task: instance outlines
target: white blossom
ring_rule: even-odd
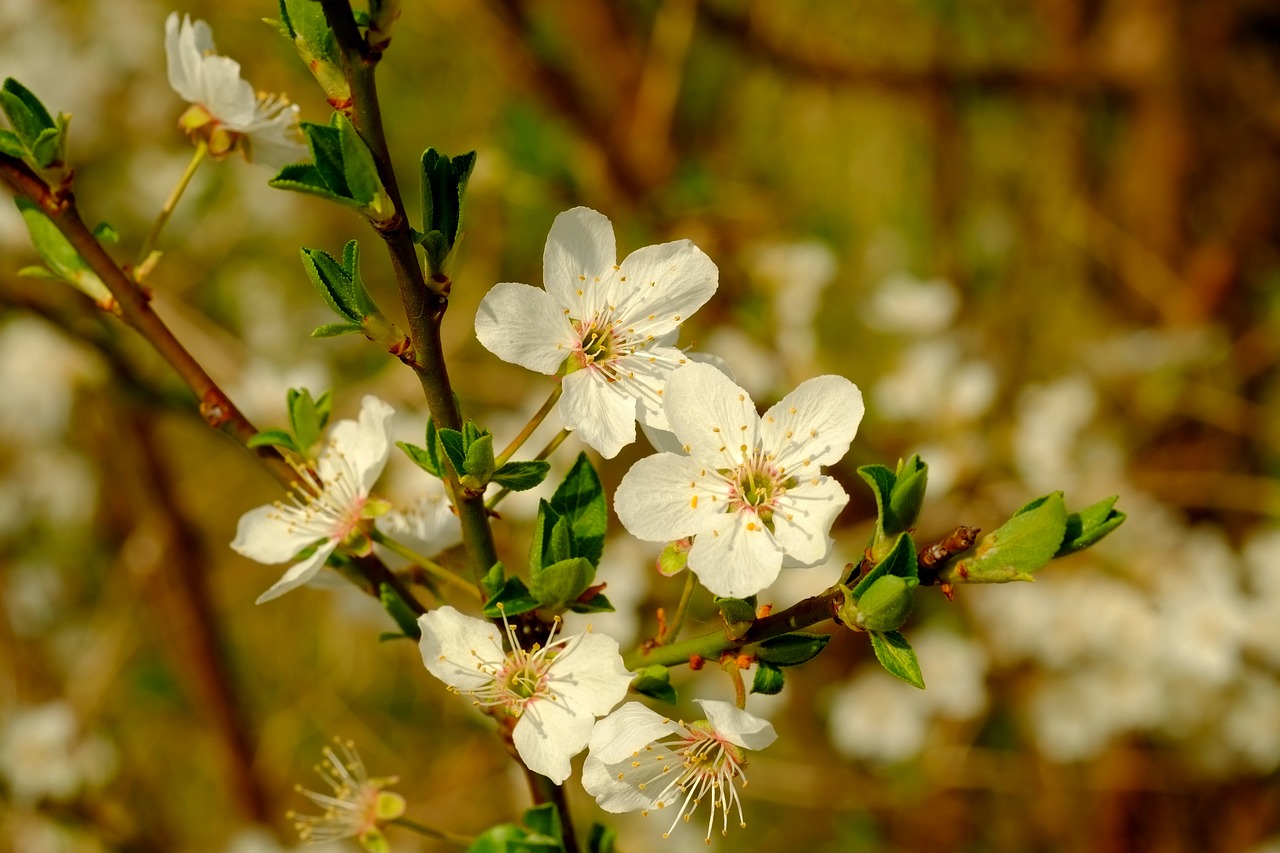
[[[313,469],[303,468],[299,471],[302,481],[290,503],[277,502],[250,510],[240,518],[232,549],[261,563],[278,564],[306,554],[256,601],[262,603],[297,588],[316,576],[340,543],[358,533],[372,486],[381,474],[390,450],[390,422],[394,411],[389,404],[373,396],[365,396],[358,421],[344,420],[334,425]]]
[[[830,526],[849,498],[840,485],[819,469],[840,459],[848,449],[864,412],[860,391],[844,377],[829,375],[808,379],[760,417],[749,395],[713,366],[692,363],[673,372],[666,386],[666,408],[671,427],[688,455],[661,453],[640,460],[625,475],[615,495],[615,509],[624,526],[639,539],[668,542],[695,535],[687,564],[709,590],[720,596],[745,597],[759,592],[776,579],[783,564],[812,567],[825,561],[831,549]]]
[[[777,736],[772,724],[724,701],[697,700],[707,718],[688,724],[667,719],[637,702],[629,702],[598,723],[590,738],[590,751],[583,769],[583,786],[604,810],[614,813],[641,811],[646,815],[652,810],[674,807],[675,815],[664,837],[683,819],[687,822],[704,799],[711,800],[706,834],[708,844],[719,813],[721,834],[727,834],[730,811],[736,812],[738,824],[745,827],[738,786],[746,786],[747,750],[757,751],[771,745]]]
[[[563,374],[563,395],[557,407],[563,424],[608,459],[635,440],[635,421],[667,429],[662,403],[663,387],[669,373],[686,360],[683,352],[671,345],[679,326],[713,295],[719,274],[711,260],[688,239],[638,249],[618,265],[612,225],[602,213],[579,207],[562,213],[555,218],[546,242],[543,265],[545,290],[518,283],[498,283],[484,296],[476,316],[476,335],[483,345],[502,359],[544,374]]]
[[[390,847],[381,829],[382,823],[402,816],[406,808],[404,796],[384,790],[398,781],[398,777],[370,778],[353,743],[334,739],[337,749],[326,746],[323,750],[324,759],[315,769],[329,787],[332,793],[314,792],[297,785],[296,790],[324,810],[320,815],[304,815],[291,811],[285,816],[292,820],[301,840],[309,844],[333,841],[344,838],[356,838],[362,849],[371,853],[389,853]]]
[[[175,11],[166,20],[166,47],[168,79],[172,88],[192,106],[179,122],[188,133],[198,134],[208,142],[210,153],[218,157],[240,147],[247,159],[277,168],[306,158],[307,150],[298,131],[298,108],[282,96],[255,94],[253,87],[240,77],[240,63],[227,57],[217,55],[210,28],[204,21],[179,16]]]
[[[508,649],[503,647],[502,634],[493,623],[464,615],[448,605],[418,617],[422,634],[420,648],[426,670],[458,693],[473,696],[476,704],[491,714],[515,719],[511,742],[527,767],[559,784],[571,774],[570,759],[586,747],[597,718],[606,714],[624,698],[633,675],[623,665],[618,643],[612,638],[588,632],[556,639],[553,627],[545,644],[523,649],[511,627],[507,626]]]
[[[114,745],[100,736],[83,734],[73,708],[64,700],[15,711],[6,721],[0,736],[0,777],[4,778],[15,802],[34,804],[45,798],[57,801],[70,801],[82,788],[100,785],[112,776],[116,769],[117,757]]]

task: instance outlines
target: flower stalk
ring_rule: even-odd
[[[203,140],[199,140],[192,157],[166,201],[139,251],[133,273],[134,280],[140,283],[155,264],[151,259],[160,235],[197,170],[209,152],[208,144]]]

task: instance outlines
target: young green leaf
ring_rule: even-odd
[[[511,617],[539,608],[539,601],[532,596],[523,582],[518,577],[506,577],[501,588],[487,600],[482,609],[483,614],[489,619],[497,619],[504,615]]]
[[[726,597],[716,597],[714,601],[721,611],[721,617],[727,637],[732,640],[737,640],[744,636],[756,620],[756,612],[754,603],[748,600]]]
[[[600,480],[585,453],[581,453],[563,481],[556,490],[550,502],[551,507],[568,519],[573,533],[574,555],[584,557],[596,565],[602,555],[607,522],[607,505]]]
[[[261,431],[248,439],[246,446],[251,449],[264,446],[275,446],[282,447],[296,453],[300,453],[293,436],[285,430],[277,428],[273,428]]]
[[[562,610],[571,602],[575,601],[590,585],[595,573],[595,569],[590,562],[582,558],[567,558],[545,566],[532,576],[529,586],[529,593],[538,601],[539,606],[554,611]]]
[[[1035,499],[1020,509],[1001,527],[981,539],[970,557],[948,563],[937,576],[943,583],[999,583],[1033,580],[1033,573],[1048,563],[1060,549],[1067,531],[1067,515],[1061,491]]]
[[[543,460],[533,460],[529,461],[514,461],[508,462],[492,474],[491,481],[503,487],[516,492],[523,491],[533,488],[542,483],[546,478],[550,469],[549,463]]]
[[[774,695],[781,692],[785,684],[785,675],[782,669],[775,665],[760,660],[756,666],[752,686],[752,693],[764,695]]]
[[[675,689],[670,683],[670,673],[667,667],[660,665],[653,665],[643,668],[631,683],[631,689],[640,694],[663,701],[669,704],[674,704],[677,700],[677,693]]]
[[[778,667],[794,666],[805,663],[818,655],[831,639],[832,635],[802,632],[793,632],[768,639],[756,646],[755,651],[757,659]]]
[[[113,298],[105,284],[80,256],[76,250],[48,216],[35,204],[25,198],[18,197],[15,201],[31,235],[33,245],[53,276],[75,287],[101,305],[111,304]]]
[[[1113,508],[1119,496],[1111,496],[1075,513],[1068,514],[1064,539],[1054,557],[1061,557],[1092,546],[1120,526],[1127,518],[1126,514]]]
[[[925,685],[920,667],[914,651],[903,635],[894,630],[886,632],[872,632],[870,636],[876,657],[886,671],[909,684],[924,690]]]
[[[394,588],[387,584],[379,584],[379,598],[384,608],[397,624],[405,636],[418,640],[422,634],[415,615],[404,600]]]

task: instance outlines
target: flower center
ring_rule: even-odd
[[[477,704],[491,713],[504,712],[512,717],[520,717],[531,703],[544,699],[556,699],[547,682],[546,675],[557,655],[565,650],[565,641],[554,639],[560,623],[558,618],[549,633],[546,646],[535,645],[529,650],[520,645],[516,631],[503,615],[509,650],[500,664],[482,664],[481,669],[493,679],[478,689],[471,692]]]
[[[292,530],[304,530],[320,539],[346,542],[357,537],[360,532],[359,526],[368,498],[360,487],[356,473],[344,459],[338,457],[336,469],[328,482],[323,482],[311,467],[293,462],[292,466],[299,476],[288,503],[276,501],[275,512],[288,522]]]
[[[607,364],[616,358],[620,350],[620,342],[614,327],[598,318],[590,322],[580,321],[574,325],[580,340],[575,352],[582,367]]]
[[[759,451],[755,451],[737,470],[727,469],[721,472],[730,483],[729,506],[731,511],[751,512],[757,515],[766,526],[770,525],[779,499],[796,482],[786,477]]]
[[[721,815],[722,834],[727,834],[730,808],[737,809],[740,826],[746,826],[736,785],[739,778],[745,786],[747,780],[743,771],[746,762],[743,750],[719,736],[707,721],[698,721],[688,725],[683,734],[647,746],[645,755],[649,760],[649,778],[636,786],[642,792],[653,782],[673,773],[672,757],[680,759],[679,769],[653,801],[659,809],[680,800],[676,816],[664,837],[668,837],[676,824],[682,820],[688,822],[703,799],[709,795],[711,806],[706,838],[709,844],[717,813]],[[635,761],[632,766],[643,767],[642,761]],[[670,748],[671,754],[664,751],[663,746]]]

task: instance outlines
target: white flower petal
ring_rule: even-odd
[[[665,387],[671,373],[689,361],[684,352],[678,348],[655,345],[615,360],[616,382],[626,392],[635,398],[638,406],[637,419],[643,423],[657,428],[666,430],[670,428],[666,413]]]
[[[601,287],[606,281],[596,282],[597,278],[612,277],[616,256],[616,247],[612,224],[604,215],[585,207],[578,207],[559,214],[553,222],[544,248],[543,279],[545,289],[554,299],[558,307],[574,309],[574,319],[586,319],[576,312],[590,300],[599,304],[605,296]],[[585,291],[583,296],[578,295],[579,290]]]
[[[857,386],[842,376],[824,375],[806,380],[765,413],[761,430],[762,443],[777,456],[775,463],[785,468],[788,473],[803,476],[805,471],[794,470],[808,460],[810,466],[831,465],[845,455],[855,435],[865,410],[861,393]]]
[[[480,670],[480,666],[500,667],[505,659],[500,632],[494,625],[486,621],[464,615],[451,606],[442,606],[419,617],[418,624],[421,630],[420,649],[425,667],[434,676],[446,684],[464,692],[477,690],[493,680],[492,676]]]
[[[849,496],[833,478],[825,476],[805,480],[789,490],[780,499],[773,517],[774,537],[777,542],[797,566],[813,566],[825,561],[831,550],[832,542],[829,533],[834,520],[849,501]]]
[[[726,490],[723,481],[714,471],[706,471],[690,457],[661,453],[638,460],[624,476],[615,493],[614,509],[623,525],[633,536],[646,541],[670,541],[701,532],[713,525],[713,517],[725,511],[725,500],[712,498]]]
[[[607,764],[612,764],[628,759],[645,745],[681,730],[681,726],[640,703],[634,701],[626,703],[597,723],[590,739],[591,754],[597,759]]]
[[[587,369],[571,373],[563,379],[563,394],[558,405],[558,412],[566,428],[575,431],[578,437],[606,458],[613,458],[625,446],[636,440],[636,401],[597,372]]]
[[[238,521],[236,536],[230,547],[238,553],[263,564],[276,564],[290,560],[305,548],[323,539],[312,530],[295,525],[282,515],[280,509],[273,505],[264,505],[244,513]]]
[[[422,495],[402,510],[394,510],[377,518],[375,524],[378,530],[422,555],[430,556],[461,543],[460,521],[451,509],[448,499],[442,494]]]
[[[664,395],[668,420],[677,437],[689,448],[690,456],[701,463],[714,467],[736,467],[743,462],[744,456],[756,447],[760,420],[754,403],[746,392],[713,366],[707,364],[689,363],[673,372],[668,379]]]
[[[546,291],[525,284],[498,283],[483,297],[475,318],[476,336],[482,344],[501,359],[540,373],[554,374],[573,350],[572,328],[562,309]]]
[[[704,304],[716,291],[718,284],[718,269],[708,256],[688,239],[645,247],[632,252],[620,265],[613,292],[620,323],[644,335],[661,336],[675,329]]]
[[[773,743],[777,737],[774,727],[766,720],[761,719],[727,702],[712,700],[695,700],[702,708],[708,721],[720,736],[741,747],[752,750],[764,749]]]
[[[356,477],[355,487],[366,497],[380,475],[389,455],[391,423],[395,411],[389,404],[371,395],[366,395],[363,399],[358,421],[341,420],[330,429],[328,443],[318,459],[317,466],[321,481],[327,486],[351,471]]]
[[[309,557],[290,567],[279,580],[256,600],[255,604],[261,604],[274,599],[305,584],[320,572],[328,558],[336,548],[336,542],[330,541],[323,544]]]
[[[741,598],[756,594],[773,582],[781,570],[783,551],[769,532],[752,512],[735,512],[713,517],[711,525],[697,535],[688,556],[688,565],[705,587],[717,596]]]
[[[624,699],[634,675],[624,667],[618,642],[614,638],[588,632],[567,640],[566,645],[553,659],[546,675],[546,685],[563,705],[583,710],[594,717],[605,715]]]
[[[589,753],[584,763],[581,782],[584,788],[594,798],[601,809],[611,813],[623,813],[656,807],[656,794],[661,792],[661,788],[651,787],[645,792],[627,780],[628,771],[632,770],[629,752],[627,760],[608,765]]]
[[[586,747],[595,722],[594,716],[565,703],[549,699],[540,699],[529,704],[513,729],[513,743],[522,761],[531,769],[549,778],[557,784],[563,783],[571,773],[570,759]]]

